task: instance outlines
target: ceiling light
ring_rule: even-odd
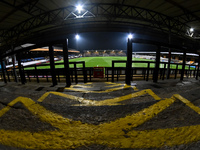
[[[82,5],[78,5],[77,4],[76,9],[78,12],[79,13],[81,13],[82,9],[83,11],[83,6]]]

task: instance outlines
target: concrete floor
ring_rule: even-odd
[[[161,80],[157,83],[142,81],[133,81],[131,86],[124,85],[124,82],[90,82],[86,84],[82,83],[66,88],[64,83],[59,83],[57,86],[51,87],[51,83],[41,83],[29,82],[24,85],[17,83],[11,82],[7,84],[0,82],[0,132],[1,136],[0,141],[0,149],[18,150],[29,149],[75,149],[79,150],[86,149],[103,149],[107,150],[114,149],[146,149],[165,149],[169,150],[176,149],[200,149],[200,92],[200,81],[193,79],[185,79],[183,82],[178,79],[171,79],[169,80]]]

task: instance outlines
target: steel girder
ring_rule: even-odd
[[[36,6],[36,4],[40,1],[38,0],[25,1],[22,4],[18,5],[16,1],[16,0],[7,1],[5,0],[1,0],[0,2],[5,4],[13,8],[13,10],[2,18],[0,19],[0,23],[4,21],[4,20],[15,12],[19,10],[25,13],[31,15],[29,16],[35,17],[37,15],[45,12],[44,10]]]
[[[88,13],[81,17],[73,16],[68,16],[72,13],[75,13],[75,6],[70,6],[53,10],[46,12],[41,11],[41,13],[30,18],[24,21],[19,24],[8,30],[2,31],[0,33],[1,41],[2,45],[11,43],[15,43],[18,39],[22,39],[34,34],[37,34],[38,31],[42,32],[48,29],[55,29],[61,26],[66,26],[71,24],[84,22],[84,24],[91,23],[99,22],[107,24],[107,23],[114,24],[124,24],[132,26],[140,24],[141,25],[148,26],[151,28],[159,30],[163,32],[169,32],[173,33],[177,35],[186,35],[186,30],[190,28],[186,23],[181,22],[180,19],[175,19],[157,12],[150,10],[138,7],[127,5],[108,3],[96,3],[84,5],[84,11]],[[26,13],[32,13],[33,9],[31,9]]]
[[[175,17],[173,18],[180,20],[184,23],[188,23],[191,22],[196,21],[196,20],[200,22],[200,17],[194,14],[196,12],[193,12],[189,10],[188,9],[183,7],[178,3],[172,0],[165,0],[169,3],[170,3],[176,7],[177,7],[183,11],[183,14]]]

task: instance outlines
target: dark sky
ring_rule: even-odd
[[[82,33],[78,34],[80,37],[77,41],[75,37],[76,34],[72,34],[68,36],[69,44],[69,48],[77,49],[81,51],[86,50],[107,50],[111,49],[120,50],[126,50],[127,48],[127,38],[129,34],[130,33],[114,32],[92,32],[88,33]],[[155,47],[147,45],[135,44],[133,44],[133,52],[134,50],[139,51],[145,51],[155,49]],[[137,38],[150,39],[152,38],[150,37],[145,35],[141,35],[135,34],[133,32],[133,37]]]

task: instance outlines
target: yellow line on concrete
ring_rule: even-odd
[[[126,100],[137,97],[148,94],[152,96],[155,100],[160,100],[161,98],[156,95],[152,90],[148,89],[147,90],[143,90],[138,92],[123,96],[110,99],[108,99],[101,101],[97,101],[97,102],[100,106],[103,105],[110,105],[118,103],[123,101]]]
[[[95,106],[112,105],[123,105],[118,102],[122,102],[122,101],[137,97],[148,94],[152,96],[155,100],[160,100],[161,98],[155,94],[152,90],[148,89],[147,90],[143,90],[138,92],[123,96],[110,99],[108,99],[100,101],[84,99],[84,98],[71,95],[62,93],[60,92],[48,92],[42,95],[38,100],[38,102],[42,102],[47,98],[49,94],[52,94],[66,98],[79,102],[80,103],[74,106]]]
[[[152,130],[142,131],[137,131],[133,130],[126,134],[121,133],[121,134],[115,130],[110,130],[111,135],[106,134],[102,133],[99,137],[99,140],[97,140],[97,144],[102,144],[106,145],[110,147],[125,148],[156,148],[168,146],[172,146],[184,144],[187,144],[191,142],[199,141],[200,139],[200,125],[195,125],[197,126],[190,126],[173,128],[163,129]],[[127,138],[123,137],[126,136]]]
[[[178,94],[174,94],[173,97],[181,101],[187,105],[189,107],[199,114],[200,114],[200,108],[196,106],[188,100],[183,97],[182,96]]]
[[[15,105],[15,104],[19,102],[23,104],[32,114],[38,116],[41,120],[49,123],[53,126],[59,128],[64,128],[59,126],[62,125],[64,123],[65,125],[69,123],[71,120],[67,118],[64,118],[61,116],[51,112],[51,111],[46,110],[46,109],[32,100],[28,98],[24,97],[18,97],[8,104],[8,106],[7,106],[1,110],[0,111],[0,117],[2,116],[11,109],[11,107]]]
[[[81,88],[79,87],[84,88],[93,88],[93,87],[89,85],[84,85],[79,84],[75,85],[71,85],[70,88]],[[67,89],[69,88],[64,88]]]
[[[67,118],[63,118],[63,117],[47,110],[43,107],[36,103],[32,100],[28,98],[23,97],[19,97],[14,100],[8,104],[9,105],[2,110],[0,110],[0,112],[1,116],[11,109],[11,107],[15,105],[16,103],[20,102],[34,115],[38,116],[40,120],[49,123],[53,126],[59,129],[58,131],[50,131],[31,133],[32,132],[18,131],[0,130],[1,137],[0,139],[0,143],[4,145],[12,146],[31,149],[41,149],[58,148],[63,147],[62,145],[62,144],[66,144],[64,147],[69,147],[73,148],[74,145],[77,146],[82,144],[81,140],[83,140],[92,136],[94,132],[90,129],[94,129],[94,125],[84,124],[82,122],[78,121],[73,121]],[[64,140],[66,143],[61,142]],[[91,141],[87,141],[88,144]],[[65,137],[68,139],[63,139]]]
[[[120,87],[109,89],[102,91],[91,91],[87,89],[83,89],[70,87],[71,88],[65,88],[65,89],[73,91],[81,92],[88,93],[106,93],[115,91],[127,88],[128,88],[132,87],[130,86],[124,85],[126,86]],[[134,85],[133,89],[136,90],[136,88]]]
[[[108,124],[103,124],[102,130],[108,130],[109,128],[111,129],[118,128],[122,128],[126,130],[129,130],[140,125],[154,117],[162,111],[168,107],[175,102],[175,99],[164,99],[166,100],[162,100],[149,107],[144,109],[137,113],[129,116],[124,117],[126,118],[121,118],[115,121]]]
[[[71,85],[71,87],[76,87],[79,86],[77,87],[88,88],[92,88],[92,86],[87,86],[92,84],[94,83],[88,82],[88,83],[84,83],[84,85],[82,84]],[[125,85],[124,84],[118,83],[107,82],[103,82],[103,83],[108,84],[110,85],[111,86],[107,86],[104,87],[112,87],[121,85]],[[111,85],[110,84],[113,84]]]
[[[75,88],[73,87],[77,88],[75,87],[88,88],[92,88],[94,87],[90,85],[93,83],[84,83],[84,85],[82,84],[71,85],[70,88]],[[113,85],[105,86],[106,87],[112,87],[124,85],[125,84],[120,84],[109,82],[103,82],[106,84],[111,84]],[[88,86],[89,85],[91,86]],[[68,89],[68,88],[67,87],[67,89]]]
[[[86,82],[88,83],[83,83],[86,85],[94,84],[91,82]]]
[[[85,104],[89,106],[94,105],[95,105],[96,101],[92,100],[88,100],[81,97],[73,96],[74,95],[65,94],[60,92],[56,92],[50,91],[52,92],[47,92],[41,96],[38,100],[38,102],[43,102],[45,98],[49,97],[47,96],[51,94],[59,96],[70,99],[74,101],[78,101],[77,102]]]
[[[113,87],[120,86],[124,86],[126,84],[111,84],[113,85],[105,86],[106,87]],[[131,86],[130,85],[130,87],[131,87]]]
[[[115,84],[117,83],[111,82],[105,82],[103,83],[110,84]]]
[[[49,123],[53,126],[58,128],[59,130],[54,131],[34,132],[36,133],[22,131],[0,130],[1,137],[0,142],[1,144],[10,146],[23,148],[28,149],[63,149],[76,148],[80,146],[87,146],[95,144],[105,145],[109,147],[124,148],[152,148],[166,146],[171,146],[183,144],[200,140],[200,125],[173,128],[139,131],[134,130],[134,127],[136,127],[151,119],[171,105],[177,98],[182,100],[188,103],[186,99],[183,99],[177,95],[174,95],[174,97],[168,99],[162,100],[151,106],[142,110],[139,112],[111,122],[98,125],[92,125],[78,121],[73,121],[69,119],[49,111],[32,100],[24,97],[20,97],[14,100],[8,104],[7,109],[0,110],[1,116],[5,114],[15,103],[21,102],[33,115],[37,115],[41,120]],[[192,103],[188,105],[191,106]]]

